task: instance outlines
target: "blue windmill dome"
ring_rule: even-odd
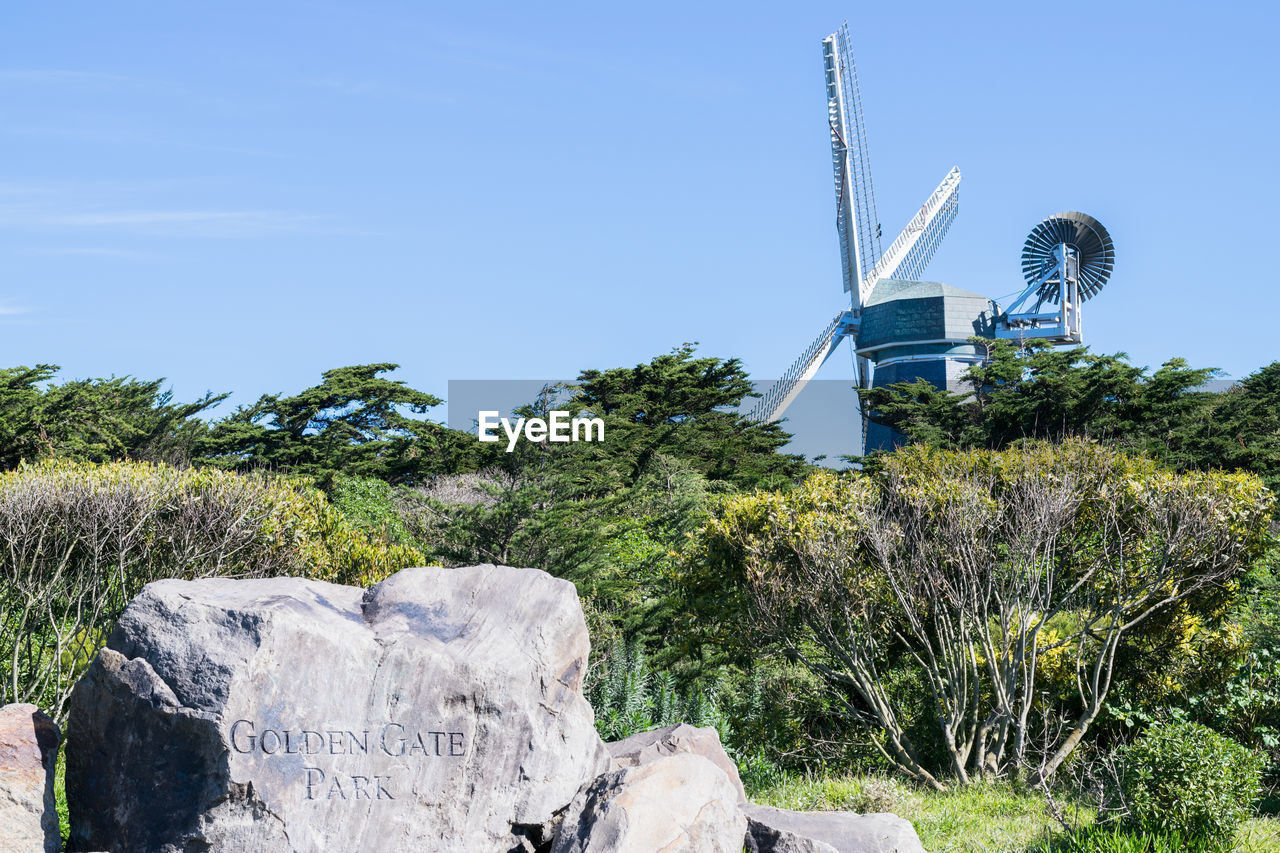
[[[991,337],[999,307],[988,297],[939,282],[889,279],[878,282],[862,311],[861,329],[858,338],[858,353],[870,356],[878,365],[894,355],[905,355],[898,350],[909,349],[912,354],[945,353],[958,344],[973,348],[966,340],[973,335]]]
[[[872,388],[923,379],[940,388],[959,393],[970,390],[961,379],[969,366],[982,361],[984,352],[968,339],[974,336],[991,338],[1001,308],[988,297],[939,282],[890,279],[878,282],[863,310],[861,328],[857,340],[857,355],[870,359],[875,365]],[[866,450],[885,449],[904,442],[903,437],[872,421],[867,425]]]

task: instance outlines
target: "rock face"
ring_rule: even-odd
[[[74,849],[176,853],[180,851],[507,851],[525,844],[609,764],[580,687],[590,645],[574,586],[536,570],[481,566],[466,569],[410,568],[367,590],[299,579],[166,581],[151,584],[133,602],[72,696],[67,783]]]
[[[911,822],[888,813],[862,815],[850,812],[794,812],[765,806],[751,805],[746,808],[749,825],[747,848],[752,853],[873,853],[925,853]]]
[[[59,740],[58,729],[51,719],[31,704],[12,704],[0,707],[0,849],[8,853],[56,853],[61,847],[54,791],[54,779]]]
[[[827,843],[755,822],[750,821],[745,850],[749,853],[839,853],[836,848]]]
[[[620,741],[605,744],[611,757],[611,769],[615,770],[627,767],[647,764],[669,755],[684,753],[699,755],[711,761],[724,772],[737,792],[737,799],[740,805],[746,805],[746,797],[737,766],[726,753],[721,744],[716,730],[711,727],[697,727],[681,723],[676,725],[639,733]]]
[[[554,844],[555,853],[741,853],[748,824],[738,803],[736,790],[725,773],[710,760],[691,753],[679,753],[605,773],[578,794],[570,808]]]

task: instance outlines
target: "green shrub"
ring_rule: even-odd
[[[1156,724],[1123,751],[1122,790],[1134,828],[1154,834],[1180,834],[1183,838],[1211,841],[1232,838],[1237,828],[1251,813],[1259,795],[1262,759],[1237,743],[1193,722]]]
[[[729,721],[717,701],[715,683],[705,690],[695,685],[681,690],[672,674],[655,670],[641,644],[634,639],[614,642],[598,663],[586,691],[595,712],[597,730],[605,740],[620,740],[637,733],[682,722],[701,727],[714,727],[728,751],[731,734]]]
[[[409,541],[409,536],[395,505],[392,486],[386,481],[373,478],[336,475],[331,479],[327,494],[330,502],[350,522],[364,532],[383,541],[402,544]]]
[[[1266,548],[1273,497],[1253,475],[1219,472],[1170,473],[1153,463],[1086,440],[1026,444],[1001,451],[946,451],[908,445],[856,474],[816,472],[791,491],[737,495],[722,501],[677,566],[677,582],[709,646],[743,658],[775,655],[804,665],[820,680],[832,710],[866,722],[886,757],[911,778],[942,791],[950,784],[1021,775],[1032,766],[1041,778],[1051,778],[1089,733],[1124,665],[1115,651],[1133,646],[1167,650],[1166,613],[1210,624],[1228,607],[1239,580]]]
[[[169,577],[298,575],[335,582],[368,585],[403,567],[425,562],[416,550],[372,539],[357,529],[316,490],[275,479],[207,469],[180,469],[153,464],[48,462],[0,474],[0,691],[0,704],[33,701],[62,722],[70,689],[106,638],[121,610],[148,582]]]

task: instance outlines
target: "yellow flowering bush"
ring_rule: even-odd
[[[1073,438],[1059,443],[1029,442],[1000,451],[952,451],[912,445],[882,459],[871,472],[841,475],[819,471],[792,490],[729,497],[695,538],[682,578],[689,603],[729,627],[719,641],[775,650],[823,678],[850,715],[869,723],[883,756],[920,783],[942,789],[948,777],[960,781],[1033,773],[1048,779],[1088,733],[1108,700],[1115,676],[1130,677],[1132,649],[1158,651],[1166,661],[1199,648],[1202,655],[1229,654],[1240,640],[1216,625],[1245,572],[1265,551],[1274,497],[1254,475],[1216,471],[1179,473],[1099,444]],[[1150,695],[1171,695],[1195,673],[1164,665],[1141,685]],[[935,724],[923,732],[915,725],[917,701],[896,687],[904,680],[924,688],[923,712]]]
[[[299,576],[339,583],[369,585],[406,566],[425,563],[423,555],[414,548],[373,538],[353,526],[314,488],[272,477],[141,463],[87,463],[49,461],[0,474],[0,653],[5,669],[0,702],[32,701],[60,717],[71,685],[101,644],[122,609],[148,582],[163,578]]]

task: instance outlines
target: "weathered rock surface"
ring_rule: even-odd
[[[749,853],[838,853],[835,847],[827,843],[755,822],[750,821],[745,850]]]
[[[0,850],[10,853],[56,853],[61,847],[54,791],[54,779],[59,740],[58,727],[32,704],[12,704],[0,707]]]
[[[620,741],[606,743],[611,759],[611,769],[615,770],[650,763],[664,756],[682,753],[699,755],[711,761],[727,775],[736,791],[739,804],[745,805],[747,800],[737,767],[724,750],[715,729],[711,727],[697,727],[685,723],[638,733]]]
[[[693,753],[679,753],[605,773],[580,792],[569,809],[555,841],[554,853],[741,853],[748,824],[737,801],[737,793],[726,774],[711,761]]]
[[[858,814],[850,812],[797,812],[751,804],[745,810],[750,825],[746,848],[753,853],[874,853],[925,853],[911,822],[892,814]]]
[[[580,687],[590,645],[574,586],[537,570],[482,566],[464,569],[410,568],[367,590],[299,579],[163,581],[149,585],[130,607],[72,696],[67,785],[75,849],[176,853],[180,851],[508,851],[553,819],[609,762]]]

